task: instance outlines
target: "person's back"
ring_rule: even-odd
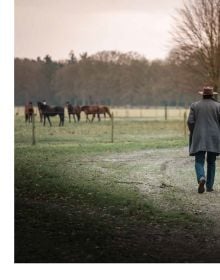
[[[220,103],[213,99],[214,92],[212,87],[204,87],[202,94],[204,98],[200,101],[193,103],[190,108],[190,111],[187,123],[190,131],[189,152],[191,156],[195,156],[195,168],[198,184],[198,192],[202,194],[205,190],[204,186],[206,183],[206,189],[208,192],[213,191],[213,187],[215,175],[215,164],[216,158],[220,153]],[[204,169],[205,157],[207,154],[207,178],[206,178]]]
[[[188,119],[188,125],[193,127],[192,142],[190,148],[190,154],[192,155],[199,151],[204,151],[215,152],[220,153],[220,103],[216,102],[213,98],[203,98],[201,101],[193,103],[191,106],[191,112]]]

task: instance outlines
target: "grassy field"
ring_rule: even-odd
[[[100,122],[88,123],[84,121],[77,123],[66,122],[64,127],[58,127],[58,118],[51,118],[54,127],[43,127],[36,117],[36,145],[32,145],[32,124],[25,124],[23,116],[17,115],[15,119],[15,262],[60,262],[91,263],[166,262],[189,262],[216,261],[217,251],[214,255],[212,246],[208,246],[207,234],[212,226],[212,221],[186,210],[182,198],[182,190],[175,190],[170,182],[161,178],[169,163],[177,179],[176,186],[181,180],[182,165],[175,163],[178,154],[184,162],[183,148],[187,158],[187,138],[184,134],[184,125],[182,120],[154,121],[143,118],[129,118],[115,117],[114,125],[114,143],[111,143],[111,121],[107,119]],[[188,167],[187,172],[192,178],[192,170]],[[196,250],[204,244],[203,250]],[[190,208],[192,204],[186,206]]]
[[[184,140],[184,120],[182,117],[178,120],[172,120],[166,123],[163,118],[158,120],[157,118],[152,121],[151,118],[153,115],[149,114],[147,118],[142,117],[138,117],[134,110],[129,110],[130,117],[128,119],[122,116],[127,113],[125,109],[123,112],[121,108],[114,111],[114,139],[116,143],[126,145],[127,143],[153,145],[163,145],[162,140],[165,136],[167,142],[169,137],[176,141]],[[84,114],[82,114],[82,119],[80,123],[69,122],[66,114],[65,124],[65,128],[58,128],[59,121],[59,117],[52,117],[51,120],[53,124],[53,128],[49,128],[48,121],[45,128],[39,121],[39,115],[36,116],[36,133],[37,141],[41,143],[42,142],[49,144],[60,142],[63,144],[67,144],[69,142],[77,144],[88,143],[93,144],[94,142],[103,143],[111,142],[111,122],[108,118],[104,119],[102,116],[102,122],[98,122],[96,117],[93,123],[86,123]],[[16,143],[26,143],[31,142],[32,132],[32,126],[24,123],[24,116],[20,113],[16,116],[15,135],[15,139]],[[156,114],[162,116],[162,110],[158,109]],[[159,137],[161,141],[154,141]],[[21,108],[19,108],[14,111],[21,110]]]

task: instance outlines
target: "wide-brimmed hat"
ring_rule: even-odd
[[[207,96],[217,95],[218,93],[213,91],[213,87],[209,86],[207,86],[203,88],[203,91],[200,91],[198,92],[200,95]]]

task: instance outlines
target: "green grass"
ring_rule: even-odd
[[[44,127],[36,121],[36,146],[31,145],[31,125],[25,124],[22,118],[16,116],[15,125],[15,198],[16,204],[15,213],[15,262],[171,262],[186,261],[196,257],[191,254],[196,242],[187,246],[181,240],[188,228],[193,228],[190,238],[199,237],[198,242],[201,242],[200,233],[200,220],[191,215],[181,212],[169,211],[165,212],[153,203],[149,195],[142,194],[134,184],[125,184],[118,182],[118,178],[126,178],[126,174],[133,171],[125,168],[121,163],[106,162],[100,171],[99,157],[107,159],[111,155],[147,149],[176,148],[186,146],[187,142],[181,129],[182,123],[176,121],[158,122],[123,120],[115,120],[115,141],[111,144],[111,122],[106,120],[99,123],[68,123],[63,127],[54,126],[57,121],[53,121],[54,127]],[[175,252],[175,246],[179,246],[179,251]],[[176,242],[174,247],[173,238]]]
[[[77,148],[83,145],[87,146],[96,145],[92,148],[99,150],[99,147],[114,150],[120,148],[121,151],[125,145],[125,150],[135,150],[143,148],[174,147],[180,147],[186,145],[187,141],[184,137],[184,132],[183,123],[179,121],[147,121],[143,119],[139,120],[127,119],[115,119],[114,124],[114,145],[111,145],[111,121],[107,119],[100,122],[95,121],[91,123],[82,122],[78,123],[71,122],[73,123],[66,122],[64,127],[58,127],[58,118],[51,118],[54,127],[49,127],[48,122],[44,128],[37,118],[36,123],[36,138],[37,144],[47,145],[73,145]],[[32,144],[32,126],[29,124],[25,124],[22,117],[16,117],[15,124],[15,142],[17,145]]]

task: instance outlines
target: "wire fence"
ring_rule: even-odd
[[[183,119],[185,114],[188,115],[189,113],[189,108],[179,107],[168,107],[164,106],[166,107],[150,107],[146,108],[136,107],[110,107],[110,111],[113,113],[115,118],[144,118],[150,120],[181,120]],[[24,115],[24,107],[20,106],[19,106],[14,109],[15,114],[20,116]],[[38,108],[34,106],[35,115],[39,116]],[[65,117],[67,120],[68,116],[68,113],[66,107],[65,109]],[[85,118],[85,114],[83,112],[81,115],[82,120],[86,119]]]
[[[111,135],[111,141],[113,144],[115,137],[115,127],[114,123],[117,122],[117,129],[118,125],[126,122],[126,120],[133,120],[137,123],[142,123],[146,121],[154,122],[161,121],[165,122],[169,121],[178,121],[179,125],[178,130],[181,130],[181,134],[186,139],[188,132],[187,126],[186,124],[187,120],[187,116],[190,110],[182,107],[176,108],[172,107],[163,107],[153,107],[149,108],[131,107],[127,108],[119,107],[111,107],[110,110],[112,115],[111,122],[111,126],[108,128],[109,132],[104,132]],[[34,106],[34,111],[35,113],[33,117],[32,128],[32,143],[34,146],[36,142],[35,135],[39,135],[39,122],[40,120],[38,108]],[[24,107],[15,107],[15,117],[17,117],[21,120],[22,117],[25,117],[24,111]],[[80,124],[86,122],[86,115],[82,111]],[[65,119],[66,117],[65,124],[69,123],[69,119],[67,111],[65,107]],[[102,114],[100,119],[104,120],[104,116]],[[74,122],[71,114],[71,122]],[[131,135],[134,132],[133,129],[131,129]],[[109,117],[106,117],[107,122],[109,119]],[[37,130],[35,129],[37,124]],[[99,125],[99,131],[101,128]],[[120,131],[123,129],[120,127]],[[96,122],[98,120],[96,117]],[[68,126],[69,125],[63,125]]]

